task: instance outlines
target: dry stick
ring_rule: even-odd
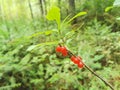
[[[115,90],[112,85],[105,80],[97,74],[88,66],[84,63],[84,65],[90,72],[96,76],[105,83],[105,85],[109,86],[111,89],[111,90]],[[69,55],[69,56],[74,55],[72,56],[76,56],[69,50],[68,49]]]

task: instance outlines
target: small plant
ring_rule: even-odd
[[[106,81],[97,74],[88,66],[84,63],[83,64],[82,58],[73,54],[70,50],[66,49],[66,47],[61,45],[61,43],[64,44],[65,44],[65,38],[61,35],[64,35],[62,31],[61,33],[61,29],[62,25],[67,23],[68,25],[72,20],[73,20],[79,16],[81,16],[87,14],[86,12],[81,12],[74,16],[72,19],[68,20],[68,22],[66,22],[66,18],[65,21],[64,19],[61,25],[60,16],[60,9],[57,7],[52,7],[48,13],[47,15],[47,19],[50,20],[55,20],[57,22],[58,30],[58,35],[60,38],[59,37],[60,41],[61,41],[63,42],[59,43],[59,46],[56,47],[56,52],[58,52],[62,54],[62,56],[69,56],[71,60],[74,64],[78,65],[79,68],[81,68],[85,67],[86,68],[92,73],[100,79],[108,86],[113,90],[115,89]]]

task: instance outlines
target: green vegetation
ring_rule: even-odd
[[[96,72],[100,76],[102,77],[113,86],[115,90],[120,90],[120,29],[120,0],[4,0],[0,0],[0,90],[110,90],[110,88],[106,85],[86,68],[78,68],[72,61],[71,63],[70,57],[65,55],[65,57],[55,51],[55,48],[60,44],[64,46],[77,56],[81,56],[83,59],[82,61]],[[75,1],[72,4],[71,1]]]

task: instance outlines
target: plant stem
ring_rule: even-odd
[[[65,43],[64,39],[62,38],[62,34],[59,26],[58,25],[58,30],[59,36],[63,43]]]
[[[114,90],[113,86],[101,77],[97,74],[88,66],[84,63],[85,67],[93,74],[105,83],[105,85],[109,86],[111,89],[112,90]]]

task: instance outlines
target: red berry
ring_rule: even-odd
[[[63,56],[67,56],[68,54],[67,50],[66,52],[63,52],[62,54]]]
[[[76,64],[78,64],[80,62],[78,58],[75,58],[73,62]]]
[[[78,58],[74,56],[72,56],[71,59],[75,64],[78,64],[80,62],[79,58]]]
[[[71,56],[70,60],[71,58],[71,61],[75,61],[73,60],[77,57],[74,56]]]
[[[68,51],[67,51],[66,47],[61,47],[61,52],[63,56],[67,56],[68,55]]]
[[[82,61],[81,60],[78,64],[78,66],[79,68],[83,68],[84,65]]]
[[[56,52],[58,52],[62,53],[63,56],[67,56],[68,55],[68,51],[67,51],[66,47],[62,46],[57,46],[56,48]]]
[[[56,52],[61,52],[61,46],[57,46],[56,48]]]

